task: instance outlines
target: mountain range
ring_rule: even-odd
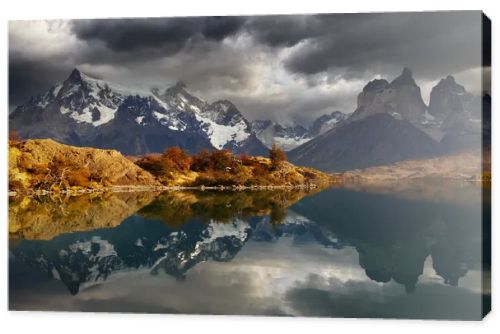
[[[423,102],[420,89],[413,78],[411,71],[405,67],[400,75],[390,82],[384,79],[377,79],[368,83],[358,95],[356,110],[348,117],[330,130],[318,136],[289,152],[290,160],[296,164],[306,165],[327,171],[339,171],[383,165],[409,159],[418,159],[470,150],[481,151],[482,144],[487,139],[481,137],[483,133],[490,133],[490,109],[490,96],[476,97],[469,93],[450,76],[443,79],[431,90],[429,107]]]
[[[129,156],[161,151],[170,146],[178,146],[193,154],[203,149],[228,149],[238,154],[266,155],[268,148],[275,144],[288,151],[291,162],[328,171],[338,171],[390,163],[467,149],[481,143],[481,110],[485,100],[469,93],[450,76],[443,79],[432,89],[429,106],[425,104],[410,70],[405,68],[399,76],[390,82],[384,79],[377,79],[368,83],[359,94],[355,111],[349,114],[336,111],[319,117],[307,126],[299,124],[284,125],[268,120],[249,121],[231,101],[221,100],[210,103],[192,95],[182,81],[164,90],[139,91],[93,77],[74,69],[67,79],[16,108],[9,116],[10,129],[17,131],[22,138],[50,138],[70,145],[117,149]]]

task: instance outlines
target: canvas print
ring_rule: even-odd
[[[491,23],[481,11],[421,12],[197,17],[176,17],[9,21],[9,170],[9,310],[16,311],[126,312],[178,314],[481,320],[490,310],[491,236],[491,139]]]

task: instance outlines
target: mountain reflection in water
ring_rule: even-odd
[[[482,260],[482,196],[480,186],[461,183],[436,184],[432,182],[412,185],[332,188],[321,191],[189,192],[103,194],[64,199],[35,198],[12,201],[9,206],[10,258],[10,308],[16,310],[59,310],[226,314],[297,315],[316,316],[442,318],[477,319],[481,317],[483,297],[489,298],[488,282],[489,270],[488,259]]]

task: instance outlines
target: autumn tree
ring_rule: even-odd
[[[192,161],[191,168],[193,171],[202,172],[212,169],[213,169],[212,161],[210,152],[206,149],[205,149],[194,155]]]
[[[287,161],[287,157],[285,152],[280,148],[273,144],[271,148],[269,150],[269,157],[271,161],[271,168],[276,170],[280,168],[281,167],[283,162]]]
[[[219,171],[224,171],[227,169],[232,169],[234,166],[234,159],[235,161],[233,154],[228,150],[216,150],[212,152],[211,156],[211,160],[213,165],[213,169]]]
[[[185,151],[178,147],[171,147],[166,149],[162,155],[161,159],[161,163],[162,167],[165,171],[170,171],[175,170],[185,172],[189,170],[191,165],[192,159]]]

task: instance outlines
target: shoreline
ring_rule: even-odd
[[[97,188],[66,189],[61,191],[39,190],[33,190],[31,189],[24,192],[8,191],[8,197],[25,196],[41,196],[59,194],[70,196],[98,193],[112,192],[117,193],[144,192],[184,191],[239,191],[254,191],[275,190],[312,189],[316,189],[322,187],[327,187],[338,182],[326,182],[318,184],[314,183],[295,185],[273,185],[251,186],[236,185],[230,186],[157,186],[153,185],[149,186],[134,185],[130,186],[116,186]]]
[[[352,175],[342,177],[334,174],[337,179],[325,182],[291,185],[260,185],[246,186],[242,185],[222,186],[181,186],[145,185],[128,185],[92,188],[65,189],[60,191],[40,190],[36,190],[30,189],[24,192],[8,191],[8,198],[20,196],[26,197],[35,196],[62,195],[69,196],[74,196],[99,193],[121,193],[144,192],[188,191],[210,191],[214,192],[221,191],[230,191],[234,192],[245,191],[287,190],[302,189],[310,189],[327,188],[332,186],[359,185],[361,184],[374,186],[386,183],[397,183],[412,182],[418,180],[441,180],[479,184],[483,186],[490,184],[491,180],[477,178],[463,177],[446,177],[438,176],[416,177],[405,178],[385,177],[370,177],[357,175],[353,177]]]

